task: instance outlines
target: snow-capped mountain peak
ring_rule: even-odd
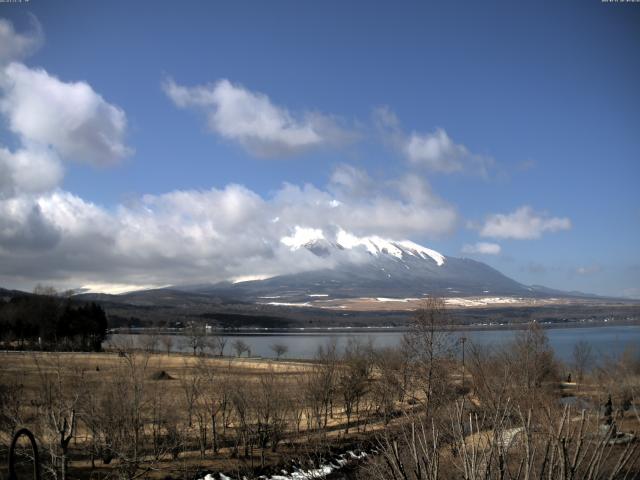
[[[296,226],[293,234],[282,238],[281,242],[294,251],[304,247],[315,253],[319,244],[323,245],[322,252],[326,252],[326,245],[331,245],[343,250],[351,250],[357,248],[363,248],[372,255],[376,257],[385,254],[401,259],[406,255],[432,260],[439,266],[444,265],[446,257],[438,252],[408,240],[398,241],[391,240],[376,236],[359,237],[340,229],[333,240],[329,240],[323,230]]]
[[[406,240],[399,243],[408,254],[413,255],[420,256],[423,258],[430,257],[436,262],[438,266],[442,266],[445,262],[445,256],[438,252],[434,250],[422,246],[411,241]]]

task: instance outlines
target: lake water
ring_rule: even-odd
[[[250,346],[252,356],[273,357],[274,354],[270,347],[275,343],[284,344],[289,348],[284,358],[303,359],[313,358],[319,347],[324,346],[331,342],[336,342],[338,349],[343,349],[351,337],[365,342],[372,341],[375,347],[393,347],[400,343],[404,332],[396,330],[388,331],[357,329],[347,330],[336,330],[271,332],[244,332],[240,334],[223,334],[228,339],[225,349],[225,355],[233,354],[231,345],[236,340],[240,339]],[[570,360],[575,344],[580,341],[585,341],[591,344],[594,354],[604,356],[619,355],[628,346],[634,346],[640,349],[640,326],[609,326],[605,327],[554,328],[546,330],[550,344],[560,360]],[[480,345],[499,345],[513,340],[516,330],[473,330],[471,331],[456,331],[454,335],[467,337],[468,342]],[[148,335],[142,333],[136,334],[121,334],[113,334],[106,344],[124,342],[136,345],[142,345]],[[186,337],[174,334],[172,351],[190,352]],[[162,349],[161,342],[157,348]]]

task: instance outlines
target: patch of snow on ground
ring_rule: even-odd
[[[312,305],[308,302],[295,303],[281,302],[267,302],[263,304],[275,306],[281,306],[302,307],[311,307],[314,305]]]
[[[405,303],[411,301],[416,301],[420,299],[416,298],[394,298],[378,297],[374,299],[379,302],[401,302]]]
[[[347,465],[350,461],[357,461],[365,458],[369,455],[365,452],[356,453],[352,451],[347,451],[346,454],[341,454],[334,458],[328,463],[308,470],[298,469],[289,474],[283,469],[280,474],[276,474],[268,477],[264,476],[258,477],[266,480],[300,480],[323,479],[335,471],[340,469]],[[231,478],[221,473],[217,473],[221,480],[232,480]],[[215,480],[214,474],[207,474],[202,480]]]
[[[511,304],[520,302],[524,299],[517,297],[453,297],[451,298],[446,298],[444,302],[448,305],[463,306],[471,307],[478,306],[484,306],[494,304]]]

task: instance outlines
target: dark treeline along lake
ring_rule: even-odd
[[[272,332],[214,333],[226,337],[225,355],[233,355],[232,343],[241,338],[251,349],[251,355],[269,358],[275,356],[270,346],[277,343],[285,345],[288,349],[284,358],[297,359],[308,359],[313,358],[319,347],[334,342],[341,351],[351,338],[364,342],[372,341],[374,348],[393,347],[400,344],[404,331],[393,330],[387,331],[360,329]],[[546,330],[550,344],[559,360],[570,361],[576,342],[585,341],[591,345],[594,354],[601,356],[613,356],[621,354],[628,347],[640,348],[640,326],[627,326],[586,327],[578,328],[554,328]],[[503,329],[505,330],[475,330],[465,331],[457,330],[451,334],[456,337],[467,337],[467,349],[470,343],[478,345],[502,345],[512,340],[519,330]],[[105,348],[111,345],[124,344],[136,346],[143,346],[150,336],[144,333],[134,334],[119,333],[111,335],[105,343]],[[188,338],[179,334],[172,334],[173,338],[172,351],[189,353],[193,350],[188,344]],[[157,348],[163,350],[160,343]]]

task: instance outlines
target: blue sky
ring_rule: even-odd
[[[277,272],[281,246],[264,247],[297,226],[324,229],[342,228],[356,234],[410,239],[450,255],[475,257],[524,283],[640,298],[640,91],[640,5],[596,1],[538,2],[407,2],[367,2],[101,2],[33,0],[24,4],[0,4],[6,48],[0,145],[5,149],[5,170],[18,179],[18,166],[51,178],[44,185],[15,181],[3,196],[4,233],[0,245],[6,268],[0,275],[2,285],[26,288],[39,281],[68,286],[115,283],[149,285]],[[73,132],[63,119],[39,129],[21,126],[19,120],[50,111],[29,109],[29,90],[15,85],[28,81],[58,113],[68,107],[78,116]],[[149,221],[156,232],[171,231],[161,246],[134,233]],[[224,262],[231,245],[248,249],[251,262]],[[288,223],[263,235],[264,225],[252,219],[263,214]],[[341,203],[339,216],[312,206],[334,197]],[[56,100],[54,84],[69,92],[70,101]],[[231,202],[235,206],[228,219],[214,215]],[[86,98],[74,82],[82,82],[91,92]],[[352,219],[376,217],[370,226]],[[289,212],[288,201],[300,206],[300,212]],[[111,252],[100,254],[95,238]],[[293,195],[283,184],[300,189]]]

